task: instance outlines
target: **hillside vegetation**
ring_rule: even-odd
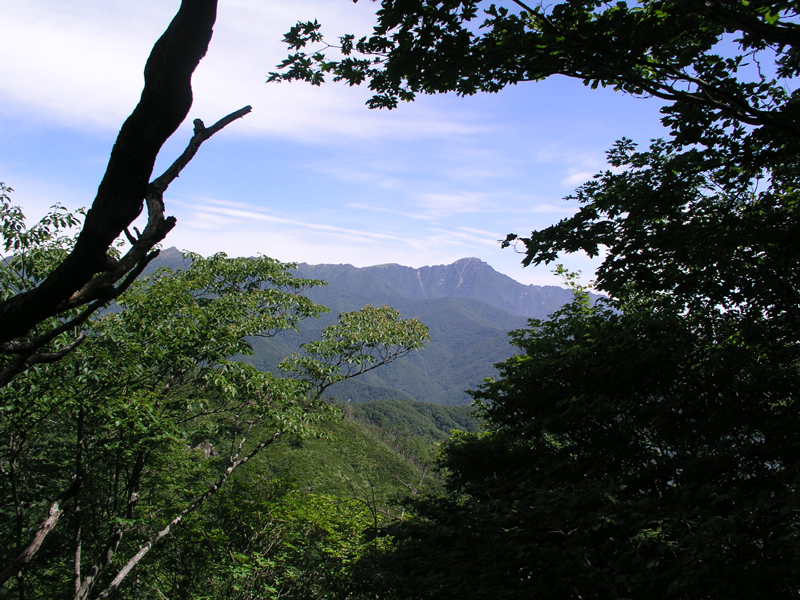
[[[415,269],[393,264],[362,268],[345,265],[299,265],[295,272],[299,277],[326,281],[327,285],[309,289],[303,293],[315,302],[326,306],[332,311],[318,319],[300,322],[298,332],[284,331],[269,339],[259,338],[251,339],[254,355],[242,357],[244,361],[264,371],[275,371],[280,361],[300,344],[316,338],[324,327],[332,323],[340,312],[356,310],[367,304],[392,306],[405,317],[416,317],[429,328],[431,340],[424,349],[398,362],[339,385],[333,394],[339,399],[353,403],[384,399],[407,399],[446,405],[467,405],[472,401],[465,391],[474,388],[496,372],[494,365],[508,358],[514,351],[508,342],[508,332],[526,325],[527,318],[544,318],[570,300],[569,290],[561,287],[524,285],[494,270],[485,263],[475,258],[465,258],[451,264]],[[171,248],[163,252],[150,268],[162,265],[177,269],[187,264],[178,250]]]

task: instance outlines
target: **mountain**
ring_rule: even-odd
[[[508,313],[477,300],[466,298],[411,299],[398,295],[386,295],[356,287],[342,287],[332,284],[326,287],[313,289],[306,293],[314,301],[328,306],[332,312],[318,319],[301,322],[300,332],[282,332],[273,338],[258,338],[251,340],[255,354],[242,359],[264,370],[274,370],[281,358],[295,351],[300,344],[318,337],[323,327],[334,322],[340,311],[356,310],[367,304],[379,305],[386,304],[400,311],[404,317],[416,317],[429,327],[431,339],[426,348],[357,378],[337,384],[330,389],[330,395],[346,402],[360,402],[379,399],[410,399],[449,405],[469,404],[471,400],[464,391],[474,387],[487,377],[495,374],[494,364],[510,356],[514,350],[508,343],[507,331],[526,326],[525,318]]]
[[[442,406],[419,402],[389,400],[371,402],[353,406],[341,405],[341,417],[319,425],[328,435],[275,445],[263,452],[256,462],[258,475],[296,480],[302,487],[322,493],[349,497],[353,491],[350,486],[360,481],[365,492],[375,488],[384,495],[392,491],[397,492],[397,481],[420,481],[420,467],[428,466],[435,454],[437,445],[450,437],[452,430],[474,432],[482,430],[480,423],[467,406]]]
[[[336,289],[336,294],[320,294],[326,297],[329,308],[335,311],[333,304],[353,306],[363,300],[374,305],[389,304],[397,296],[413,299],[467,298],[481,301],[514,315],[530,318],[543,319],[571,299],[570,292],[564,287],[526,285],[498,272],[479,258],[462,258],[451,264],[413,268],[391,263],[361,268],[346,264],[299,264],[296,272],[298,276],[328,281],[329,289]],[[189,262],[178,249],[172,247],[161,251],[159,256],[145,271],[145,276],[163,265],[175,270],[188,266]]]
[[[147,265],[143,271],[142,276],[146,276],[150,275],[158,269],[166,267],[172,270],[180,270],[187,267],[191,264],[190,260],[184,257],[184,253],[175,247],[171,247],[166,249],[162,249],[157,257]]]
[[[463,258],[451,264],[414,268],[393,264],[384,264],[370,267],[358,268],[348,265],[311,265],[304,263],[298,264],[298,272],[301,276],[326,280],[330,285],[340,289],[351,284],[364,289],[370,288],[376,297],[391,294],[417,299],[464,298],[479,300],[514,315],[543,319],[572,298],[567,288],[555,286],[538,286],[521,284],[510,277],[496,271],[486,263],[476,258]]]
[[[251,339],[254,355],[241,358],[261,369],[275,371],[281,359],[297,350],[299,344],[315,339],[324,327],[334,322],[339,312],[357,310],[368,304],[377,306],[388,305],[401,312],[404,317],[416,317],[429,327],[431,339],[425,350],[413,353],[396,362],[330,388],[330,394],[345,402],[356,403],[381,399],[415,400],[445,405],[464,405],[472,402],[465,390],[476,388],[484,378],[497,374],[493,365],[511,356],[515,350],[508,343],[508,331],[526,326],[528,318],[544,318],[570,300],[569,290],[553,286],[524,285],[496,271],[478,258],[466,258],[449,265],[414,268],[391,264],[360,268],[351,265],[299,264],[295,272],[298,277],[324,280],[328,284],[307,291],[306,295],[312,300],[330,308],[332,312],[319,319],[303,321],[298,332],[283,332],[272,338]],[[177,269],[187,264],[178,250],[171,248],[162,252],[148,269],[164,265]]]

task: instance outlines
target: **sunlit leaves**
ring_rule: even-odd
[[[2,244],[2,259],[0,259],[0,301],[34,287],[58,265],[68,253],[74,242],[73,238],[80,223],[83,213],[82,209],[73,214],[60,205],[55,205],[33,226],[27,227],[21,207],[11,205],[10,194],[13,190],[0,182],[0,240]]]
[[[17,545],[6,548],[4,559],[19,553],[41,518],[41,511],[85,468],[90,473],[80,492],[84,568],[90,570],[111,529],[140,539],[205,489],[215,474],[216,462],[251,450],[262,440],[253,433],[314,434],[313,424],[324,416],[306,401],[306,384],[268,374],[231,360],[232,355],[249,349],[244,337],[291,328],[298,320],[323,311],[298,293],[315,282],[291,278],[286,266],[269,259],[228,259],[221,255],[206,259],[195,257],[191,268],[178,273],[159,272],[148,281],[135,284],[116,306],[96,318],[84,345],[57,363],[35,367],[1,390],[3,411],[0,422],[4,443],[0,455],[4,511],[16,515]],[[66,530],[58,529],[50,537],[51,552],[69,554],[76,552]],[[202,443],[228,454],[205,462],[189,450]],[[54,565],[31,573],[31,582],[39,581]],[[60,220],[43,228],[60,228]]]
[[[302,345],[305,354],[295,354],[283,361],[280,366],[282,370],[310,382],[320,394],[333,383],[361,374],[405,355],[414,350],[421,349],[429,338],[427,328],[416,319],[402,319],[398,312],[386,306],[379,308],[367,306],[359,311],[341,314],[337,323],[324,329],[320,340]]]
[[[313,369],[299,370],[297,379],[263,372],[233,359],[252,350],[247,338],[274,335],[326,310],[304,297],[304,291],[323,282],[293,277],[290,266],[266,257],[247,259],[217,255],[207,258],[191,254],[191,266],[176,272],[162,270],[132,285],[118,301],[89,323],[85,344],[56,363],[35,366],[0,390],[0,433],[4,442],[0,449],[0,511],[15,515],[16,545],[5,549],[4,560],[20,553],[51,501],[80,476],[82,484],[75,501],[81,507],[62,519],[69,522],[48,535],[49,552],[28,576],[31,589],[61,589],[72,585],[71,572],[56,565],[66,556],[81,555],[80,572],[106,569],[100,556],[120,556],[125,561],[182,511],[192,511],[224,485],[230,474],[278,439],[318,438],[326,433],[320,422],[338,414],[332,405],[319,401],[319,391],[336,382],[389,362],[423,345],[428,330],[414,319],[403,321],[395,310],[368,308],[341,317],[339,324],[326,329],[323,340],[308,345],[320,360],[354,366],[334,375]],[[34,242],[60,251],[65,241],[52,233],[74,221],[55,215],[39,223],[43,234]],[[258,557],[234,557],[234,582],[247,577],[245,571]],[[6,210],[8,223],[22,223],[21,211]],[[80,538],[69,537],[70,525],[81,530]],[[45,255],[29,254],[31,260],[43,262]],[[124,540],[106,548],[108,537]],[[33,270],[13,274],[29,278]],[[333,547],[342,547],[342,539],[332,540]],[[329,530],[323,534],[334,539],[337,531]]]

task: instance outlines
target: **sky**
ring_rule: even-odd
[[[379,4],[346,0],[220,0],[213,40],[193,79],[194,103],[187,120],[161,150],[154,178],[178,156],[190,139],[192,119],[201,118],[207,125],[248,104],[254,111],[209,139],[165,195],[166,212],[179,222],[163,244],[205,254],[224,252],[231,256],[267,255],[286,262],[347,263],[360,267],[391,262],[413,267],[451,263],[460,258],[476,257],[524,284],[558,285],[552,265],[522,269],[520,255],[497,244],[507,233],[530,234],[574,213],[578,205],[563,199],[605,166],[605,152],[623,135],[641,144],[667,134],[659,122],[659,103],[587,87],[563,77],[509,87],[499,93],[463,98],[452,95],[425,96],[391,111],[366,109],[368,90],[329,82],[317,88],[302,82],[266,84],[267,75],[288,54],[281,37],[295,22],[317,19],[331,40],[344,33],[369,34]],[[34,220],[57,202],[71,209],[91,206],[118,130],[138,101],[143,82],[142,71],[150,49],[178,10],[180,0],[0,0],[0,179],[15,190],[11,198]],[[590,279],[597,262],[580,255],[569,255],[560,262]]]

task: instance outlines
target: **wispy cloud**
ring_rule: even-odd
[[[397,210],[383,207],[357,203],[352,203],[345,206],[361,210],[370,211],[396,215],[418,220],[432,220],[436,218],[428,214],[414,213]]]
[[[446,217],[461,213],[468,213],[488,210],[486,198],[483,194],[467,192],[462,193],[424,193],[416,196],[416,204],[428,214],[434,217]]]
[[[558,205],[546,203],[540,203],[542,204],[537,204],[530,207],[527,212],[535,214],[570,214],[574,212],[574,207],[564,204]]]
[[[190,203],[178,201],[173,203],[189,208],[203,224],[216,215],[229,218],[229,223],[237,220],[241,223],[251,224],[256,222],[287,226],[310,232],[323,232],[351,237],[387,240],[398,240],[402,237],[390,233],[386,233],[340,227],[328,224],[305,221],[277,216],[267,211],[254,207],[244,208],[242,204],[222,201],[207,201],[195,203]]]
[[[365,184],[371,187],[389,190],[394,190],[403,188],[409,178],[408,165],[398,161],[361,155],[345,159],[339,157],[310,163],[306,167],[346,183]]]
[[[254,111],[242,122],[231,126],[230,131],[249,136],[280,136],[308,142],[334,142],[343,139],[435,137],[474,132],[476,125],[420,104],[404,111],[370,111],[364,106],[369,90],[332,84],[316,87],[303,83],[266,85],[267,73],[289,53],[282,41],[283,34],[299,19],[319,19],[330,34],[368,32],[374,19],[374,7],[367,3],[332,3],[319,0],[272,3],[240,0],[221,3],[210,50],[193,77],[195,102],[191,115],[211,122],[249,103]],[[180,3],[161,0],[140,0],[136,4],[121,0],[88,0],[78,3],[55,0],[6,0],[0,22],[0,100],[23,117],[31,112],[67,127],[117,128],[138,100],[141,91],[143,66],[152,46],[169,23]]]
[[[96,3],[88,2],[77,12],[73,4],[49,1],[32,3],[19,0],[4,2],[0,33],[4,43],[0,47],[0,91],[5,105],[15,105],[22,111],[46,115],[65,126],[119,127],[120,121],[134,106],[141,90],[143,66],[148,53],[147,44],[152,45],[158,34],[153,29],[169,22],[167,5],[155,3],[144,12],[141,4],[124,16],[110,1],[107,12],[100,11]]]
[[[498,236],[493,235],[477,234],[467,228],[459,227],[454,231],[452,230],[445,233],[455,240],[462,241],[489,247],[495,247],[499,244],[497,243]]]
[[[228,231],[237,223],[237,219],[231,218],[226,218],[218,214],[207,212],[201,210],[195,212],[186,220],[182,220],[181,225],[197,231],[210,232],[223,232]]]
[[[579,186],[586,182],[591,180],[595,173],[595,171],[578,171],[571,174],[565,178],[560,181],[562,185],[574,187]]]
[[[521,269],[518,255],[509,250],[500,250],[497,240],[502,236],[491,229],[462,225],[379,231],[356,227],[345,227],[293,218],[243,203],[210,198],[193,199],[167,200],[179,219],[179,225],[166,240],[168,244],[206,254],[223,251],[231,255],[250,256],[261,253],[287,262],[332,263],[348,263],[360,266],[388,263],[396,263],[414,267],[436,264],[448,264],[466,256],[478,256],[499,270],[524,283],[551,285],[560,283],[547,267]],[[571,269],[584,269],[585,274],[592,272],[585,256],[571,254],[562,261]],[[223,219],[224,227],[214,227],[214,222]]]
[[[347,262],[360,266],[389,262],[417,266],[448,263],[465,256],[476,256],[524,281],[534,270],[519,271],[519,258],[510,251],[501,252],[496,242],[508,231],[528,231],[549,226],[576,207],[559,199],[606,165],[603,153],[614,140],[603,133],[587,141],[587,114],[603,114],[603,131],[632,124],[631,105],[619,112],[579,85],[563,88],[557,79],[470,98],[427,96],[393,111],[369,111],[363,104],[370,91],[341,85],[265,84],[267,75],[288,52],[280,38],[298,20],[320,20],[327,35],[370,33],[377,4],[370,2],[228,0],[221,2],[213,40],[193,79],[195,102],[184,129],[166,148],[182,150],[194,117],[209,123],[248,103],[254,110],[204,147],[185,175],[170,188],[168,210],[180,220],[165,242],[207,254],[219,251],[242,255],[265,253],[286,261]],[[0,171],[33,217],[60,200],[74,207],[90,205],[114,134],[140,97],[144,64],[152,46],[178,9],[181,0],[3,0],[0,25],[0,111],[15,135],[0,152]],[[62,159],[66,147],[81,161]],[[576,107],[584,92],[591,104]]]
[[[491,237],[496,239],[500,235],[496,232],[489,231],[462,226],[458,229],[475,234]]]

